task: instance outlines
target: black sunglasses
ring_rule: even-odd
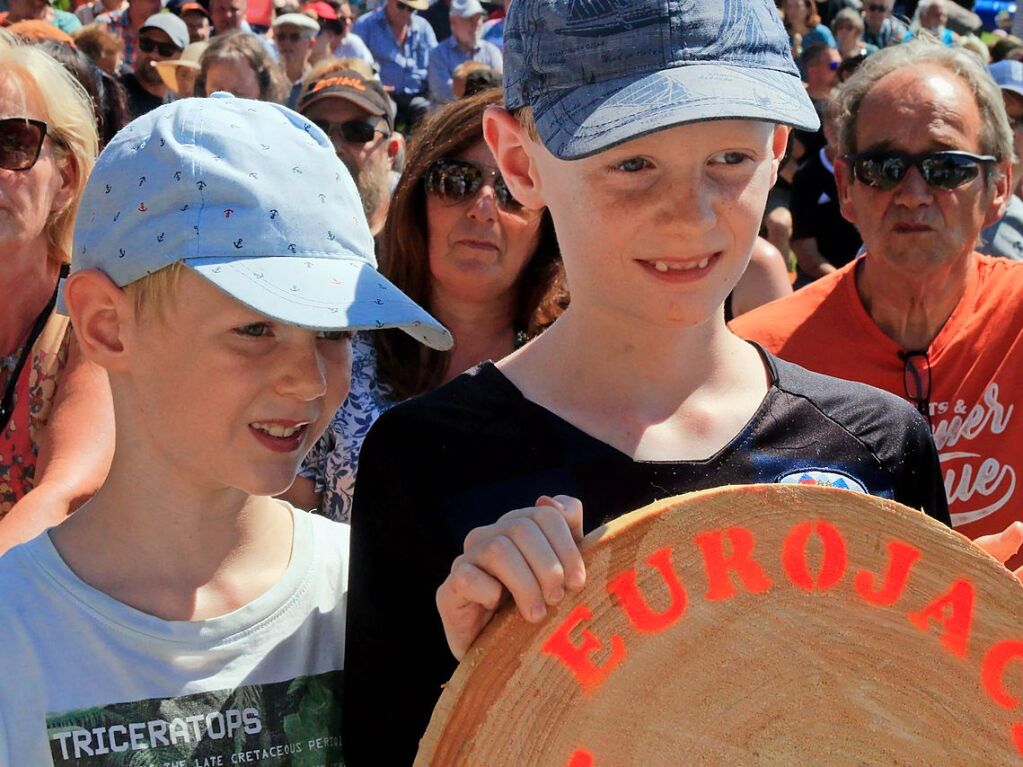
[[[338,136],[346,142],[364,144],[373,140],[377,132],[386,136],[390,133],[380,128],[384,118],[379,118],[373,122],[358,120],[351,120],[338,123],[321,120],[311,121],[333,140],[337,140]]]
[[[36,164],[48,130],[47,124],[39,120],[16,117],[12,118],[0,119],[0,168],[12,171],[27,171]]]
[[[939,151],[913,155],[896,151],[870,151],[845,155],[844,159],[850,164],[853,177],[868,186],[884,190],[892,190],[904,179],[910,168],[916,167],[928,185],[933,189],[951,190],[970,182],[979,176],[981,164],[997,163],[997,158],[987,155],[982,156],[960,151]]]
[[[453,159],[440,159],[431,164],[424,175],[424,179],[426,191],[451,204],[470,199],[477,194],[483,183],[484,174],[492,179],[495,197],[500,208],[507,211],[519,211],[522,206],[512,195],[499,171],[495,169],[485,169],[467,160]]]
[[[900,352],[900,357],[904,364],[904,386],[906,397],[914,402],[919,412],[931,423],[930,407],[931,379],[931,370],[927,352]]]
[[[168,58],[180,52],[182,50],[172,43],[162,43],[146,37],[140,37],[138,40],[138,47],[142,52],[151,53],[156,50],[162,58]]]

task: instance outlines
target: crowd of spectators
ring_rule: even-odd
[[[746,369],[743,408],[762,401],[761,379],[822,373],[846,380],[826,397],[845,418],[858,407],[898,413],[930,474],[907,485],[927,494],[935,516],[974,538],[998,537],[1012,568],[1023,566],[1015,467],[1020,461],[1015,356],[1023,347],[1023,198],[1023,43],[1005,17],[994,32],[982,32],[980,18],[953,0],[778,0],[765,10],[805,115],[772,119],[769,152],[756,155],[755,193],[721,184],[752,162],[740,152],[715,150],[706,162],[675,149],[662,129],[623,140],[644,142],[678,177],[661,176],[657,195],[636,181],[651,164],[645,156],[614,156],[613,171],[582,175],[593,156],[569,157],[526,99],[517,112],[502,111],[503,37],[507,6],[464,0],[383,0],[375,7],[339,0],[168,0],[94,0],[60,7],[65,0],[0,0],[0,128],[5,143],[0,179],[17,215],[0,233],[8,268],[0,274],[0,292],[11,297],[0,316],[0,553],[67,517],[98,490],[113,461],[114,426],[108,377],[85,357],[67,319],[57,311],[58,282],[70,269],[75,213],[98,154],[135,118],[207,109],[234,119],[254,100],[296,154],[217,171],[246,193],[253,216],[277,237],[279,210],[263,206],[262,189],[281,206],[328,204],[331,177],[356,191],[363,259],[379,263],[379,275],[447,327],[456,345],[423,347],[403,324],[351,334],[349,393],[305,456],[289,489],[268,493],[352,527],[362,552],[351,611],[358,626],[372,626],[382,608],[368,595],[367,520],[414,545],[425,540],[398,499],[391,461],[407,446],[442,438],[393,425],[467,386],[467,369],[486,390],[481,412],[497,404],[546,424],[548,445],[582,444],[570,459],[637,473],[637,488],[662,490],[643,474],[703,462],[642,455],[598,435],[607,414],[648,397],[627,374],[617,401],[592,384],[593,412],[576,410],[577,378],[561,380],[565,418],[536,405],[514,387],[515,360],[531,359],[528,380],[541,405],[558,363],[585,348],[592,370],[611,371],[603,346],[616,332],[625,355],[638,340],[602,314],[606,304],[645,332],[655,328],[613,260],[587,257],[627,251],[654,231],[681,251],[707,221],[741,220],[750,235],[706,311],[679,301],[663,324],[682,336],[714,325]],[[434,592],[472,522],[466,514],[450,541],[424,547],[440,569],[421,579],[412,616],[436,624]],[[460,403],[445,422],[468,475],[483,474],[490,462],[471,445],[475,426]],[[664,284],[720,267],[718,252],[682,266],[671,249],[663,260],[632,259]],[[450,658],[435,624],[430,647],[439,670],[395,750],[410,749]],[[351,689],[371,701],[373,658],[382,652],[368,632],[354,651],[361,669]],[[722,142],[704,117],[669,127],[715,148]],[[712,194],[704,209],[678,198],[676,180],[700,175],[689,195]],[[319,144],[322,163],[313,174],[297,156],[307,139]],[[255,151],[272,152],[251,127],[225,123]],[[753,411],[723,409],[737,416],[717,435],[728,445]],[[421,458],[422,487],[440,475],[438,452]],[[455,501],[438,493],[435,518],[478,491],[469,482]],[[517,422],[490,436],[501,464]],[[346,713],[356,747],[376,731]],[[551,452],[537,474],[547,483],[566,459]],[[360,502],[355,490],[362,444],[382,416],[366,450]],[[628,238],[611,225],[620,208],[632,213]],[[875,402],[865,388],[845,387],[852,380],[895,394]],[[682,474],[668,484],[680,492],[702,486]],[[665,402],[679,405],[675,383],[664,373]],[[746,130],[760,118],[746,115],[721,121]],[[780,481],[742,469],[738,481]],[[511,378],[486,361],[511,358]],[[648,337],[650,371],[664,367]],[[532,456],[533,444],[520,443],[509,455]],[[333,220],[316,234],[335,243]],[[146,200],[132,200],[127,211],[147,213]],[[260,181],[264,166],[277,173],[276,182]],[[594,428],[574,428],[580,411]],[[581,278],[570,286],[565,265]]]

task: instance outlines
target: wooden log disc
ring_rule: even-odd
[[[527,624],[510,604],[501,609],[460,664],[437,705],[415,763],[417,767],[662,767],[681,765],[1023,765],[1023,710],[1018,708],[1023,691],[1023,587],[1006,569],[963,537],[915,511],[883,499],[832,488],[766,485],[722,488],[672,498],[628,514],[589,535],[582,545],[588,576],[585,590],[564,600],[541,624]]]

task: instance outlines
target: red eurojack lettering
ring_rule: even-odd
[[[755,540],[750,530],[742,527],[733,527],[728,529],[708,532],[697,536],[694,541],[702,550],[707,574],[708,584],[706,599],[710,601],[719,601],[733,597],[738,592],[729,576],[729,571],[735,571],[748,591],[752,593],[762,593],[768,590],[772,584],[759,563],[752,559],[752,552],[755,545]],[[727,536],[730,546],[730,553],[726,555],[723,540]]]
[[[672,552],[668,546],[653,553],[645,562],[658,571],[667,588],[670,598],[670,604],[663,610],[659,612],[652,611],[647,601],[639,591],[637,573],[636,569],[630,569],[613,578],[607,585],[608,591],[615,596],[634,628],[641,633],[657,633],[666,629],[677,621],[685,611],[687,600],[686,593],[673,567],[671,558]]]
[[[594,763],[594,759],[591,753],[584,749],[581,748],[574,750],[567,767],[593,767]]]
[[[972,584],[965,580],[958,580],[950,588],[948,592],[917,612],[908,614],[909,620],[920,630],[925,631],[929,629],[931,620],[936,621],[944,629],[941,639],[942,645],[951,653],[959,657],[966,657],[974,600],[974,589]]]
[[[610,640],[611,650],[609,655],[602,665],[598,665],[591,659],[591,655],[603,646],[594,634],[587,629],[582,630],[579,644],[574,643],[569,634],[581,623],[590,619],[593,615],[587,605],[578,605],[548,639],[542,647],[543,652],[552,655],[562,661],[575,676],[585,692],[590,692],[597,688],[623,659],[625,655],[625,647],[623,639],[618,635],[611,635]]]
[[[782,562],[787,575],[794,585],[807,591],[825,591],[836,585],[844,576],[847,564],[846,544],[839,530],[827,522],[819,521],[801,523],[793,527],[783,543]],[[806,550],[810,537],[815,531],[823,545],[823,558],[820,570],[816,577],[810,573]]]
[[[874,589],[875,576],[867,571],[859,571],[854,580],[854,585],[857,592],[867,603],[878,606],[891,606],[900,598],[906,586],[911,568],[921,555],[920,551],[907,543],[896,540],[888,543],[889,555],[888,565],[880,589]]]
[[[1009,663],[1015,660],[1023,660],[1023,641],[1007,640],[995,644],[988,652],[982,662],[982,684],[989,697],[998,705],[1006,709],[1011,709],[1020,705],[1020,699],[1007,691],[1004,686],[1004,676]],[[1023,754],[1023,723],[1014,723],[1011,728],[1011,736],[1018,753]]]

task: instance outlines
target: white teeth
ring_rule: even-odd
[[[271,424],[259,422],[249,424],[254,428],[264,432],[274,437],[283,438],[292,436],[306,425],[302,424],[292,427],[285,427],[275,424]]]
[[[706,268],[709,263],[709,257],[697,262],[691,262],[683,264],[672,264],[662,261],[658,261],[652,262],[654,269],[663,273],[670,271],[682,271]]]

